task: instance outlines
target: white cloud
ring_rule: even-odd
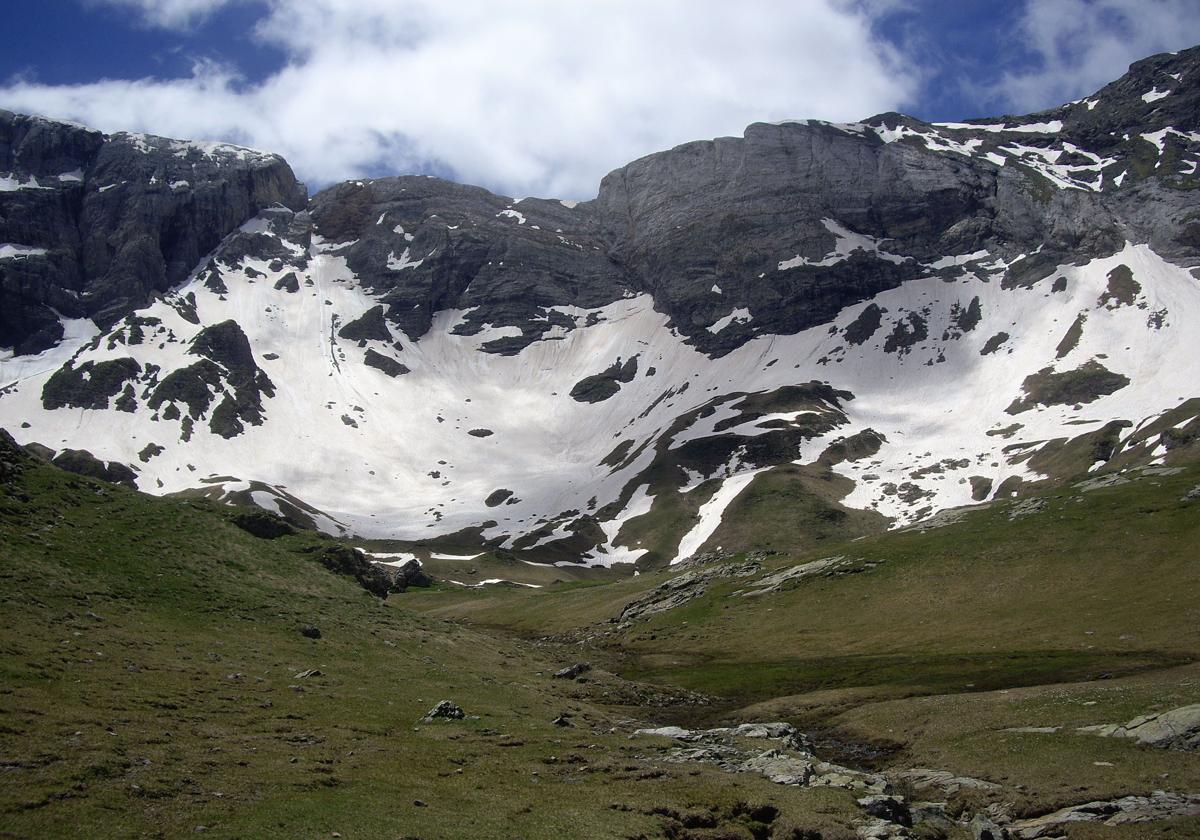
[[[784,4],[769,0],[591,0],[585,3],[556,0],[404,0],[271,0],[256,35],[289,55],[289,65],[264,81],[248,85],[229,67],[201,61],[187,80],[116,80],[57,87],[19,79],[0,89],[3,107],[74,119],[111,131],[128,129],[196,139],[229,139],[284,154],[302,176],[321,183],[377,172],[398,173],[448,168],[459,179],[515,194],[591,197],[604,173],[639,156],[691,140],[738,133],[752,121],[810,117],[848,121],[909,104],[917,88],[916,76],[903,68],[896,53],[873,35],[867,7],[836,0]],[[140,6],[155,25],[182,25],[222,0],[107,0]]]
[[[221,8],[236,2],[245,2],[245,0],[90,0],[92,5],[106,5],[129,9],[139,14],[145,23],[152,26],[171,29],[186,28],[202,20]]]
[[[1152,54],[1182,49],[1200,42],[1200,13],[1195,0],[1029,0],[1022,16],[1017,38],[1039,59],[1038,67],[1005,73],[992,92],[1021,111],[1043,109],[1087,95],[1124,74],[1131,63]]]

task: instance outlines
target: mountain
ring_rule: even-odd
[[[1068,479],[1194,458],[1200,429],[1200,174],[1200,48],[1146,59],[1091,97],[1040,114],[939,125],[889,113],[848,125],[812,121],[750,125],[743,137],[693,143],[646,157],[608,175],[591,202],[514,199],[424,176],[341,183],[304,201],[305,189],[276,155],[127,134],[109,135],[0,111],[0,345],[0,425],[51,460],[160,494],[182,493],[252,503],[330,533],[396,541],[420,554],[469,547],[537,564],[661,566],[711,548],[788,550],[924,521],[949,508],[1018,496]]]

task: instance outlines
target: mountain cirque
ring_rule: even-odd
[[[655,565],[709,549],[788,548],[812,522],[854,533],[920,521],[945,508],[1003,498],[1059,477],[1168,461],[1200,433],[1200,294],[1195,267],[1200,266],[1200,48],[1146,59],[1092,97],[1037,115],[935,125],[890,113],[853,124],[752,124],[743,137],[693,143],[638,160],[606,176],[594,201],[516,200],[425,176],[352,181],[309,199],[282,159],[246,149],[116,134],[0,112],[0,339],[0,422],[22,443],[88,454],[101,468],[125,467],[139,488],[154,493],[194,492],[255,503],[334,533],[503,549],[531,562]],[[808,511],[808,520],[772,508],[781,497]]]

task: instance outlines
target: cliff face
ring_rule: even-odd
[[[0,260],[0,346],[14,347],[19,354],[43,351],[63,337],[59,318],[88,318],[105,327],[186,279],[198,262],[230,232],[274,203],[302,210],[308,196],[286,162],[280,157],[224,145],[189,143],[133,134],[106,135],[74,125],[0,111],[0,242],[10,245],[17,256]]]

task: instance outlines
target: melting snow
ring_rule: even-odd
[[[725,479],[715,494],[699,508],[698,515],[699,521],[681,540],[675,557],[670,563],[674,565],[695,554],[716,530],[728,505],[747,487],[757,474],[765,470],[752,470]]]
[[[872,237],[852,232],[833,219],[826,218],[821,221],[824,226],[836,239],[834,250],[819,260],[812,260],[798,255],[792,258],[778,263],[777,270],[784,271],[803,266],[831,266],[843,261],[858,251],[874,254],[879,258],[895,264],[903,263],[907,258],[885,252],[879,246],[888,240],[881,241]]]
[[[750,312],[747,308],[735,308],[731,313],[723,317],[707,328],[709,332],[715,334],[719,333],[728,327],[735,324],[747,323],[752,320]]]
[[[9,243],[0,243],[0,259],[20,259],[33,256],[43,256],[47,254],[47,249],[43,248]]]
[[[0,174],[0,192],[8,192],[21,190],[38,189],[51,189],[48,187],[41,187],[32,176],[26,176],[24,180],[18,179],[15,175],[7,174]]]
[[[845,503],[911,522],[928,511],[971,503],[970,475],[991,479],[995,488],[1008,477],[1038,477],[1004,447],[1061,437],[1065,421],[1141,420],[1194,395],[1200,359],[1179,349],[1200,346],[1200,290],[1188,271],[1165,262],[1146,246],[1129,246],[1111,257],[1056,271],[1068,280],[1067,292],[1048,296],[1045,282],[1031,289],[1001,289],[1003,262],[981,252],[933,261],[943,271],[962,271],[953,287],[939,276],[913,280],[872,300],[887,312],[879,332],[861,345],[848,347],[841,333],[862,311],[852,306],[831,323],[789,336],[762,335],[717,360],[704,356],[671,331],[648,295],[634,295],[599,309],[558,308],[577,323],[561,340],[536,342],[514,357],[481,353],[482,343],[519,328],[492,329],[474,336],[452,334],[464,312],[439,312],[425,335],[392,354],[412,372],[393,380],[361,363],[366,350],[337,338],[337,329],[379,304],[348,269],[340,248],[315,239],[300,295],[273,288],[290,267],[274,272],[266,260],[247,259],[243,265],[267,276],[250,284],[238,270],[225,271],[226,295],[218,295],[194,277],[176,293],[193,296],[203,324],[236,318],[279,390],[265,402],[267,421],[225,441],[200,421],[188,443],[179,441],[179,425],[140,411],[44,410],[39,396],[45,379],[97,333],[91,322],[64,322],[68,337],[55,349],[34,358],[0,354],[0,383],[15,385],[0,400],[3,416],[30,421],[31,429],[10,429],[22,441],[87,449],[100,458],[139,465],[138,485],[152,492],[174,492],[197,486],[188,464],[201,464],[218,475],[240,475],[253,463],[256,481],[280,488],[331,516],[322,528],[347,528],[363,538],[424,539],[497,520],[487,539],[534,533],[553,521],[556,539],[569,535],[567,511],[596,510],[622,497],[629,500],[618,515],[600,525],[607,543],[588,562],[631,562],[644,550],[615,544],[622,525],[654,505],[643,470],[675,419],[726,394],[769,391],[819,378],[854,394],[844,427],[804,445],[795,458],[808,464],[837,438],[872,429],[887,440],[876,455],[834,467],[856,484]],[[1005,414],[1026,376],[1048,366],[1069,371],[1102,352],[1105,366],[1132,379],[1128,387],[1092,403]],[[81,360],[133,359],[171,371],[195,361],[186,349],[198,330],[162,299],[138,313],[162,322],[144,344],[84,349]],[[737,456],[713,471],[724,477],[718,493],[701,507],[701,521],[680,541],[679,558],[695,552],[714,534],[728,505],[756,476]],[[586,405],[567,396],[576,382],[597,372],[597,361],[628,357],[633,347],[640,357],[638,376],[610,400]],[[1129,265],[1150,310],[1172,313],[1162,329],[1146,332],[1146,311],[1134,306],[1096,307],[1114,266]],[[930,336],[903,355],[884,353],[883,344],[899,319],[924,311]],[[951,324],[950,303],[963,307],[978,296],[983,321],[959,340],[938,340]],[[1090,313],[1078,345],[1061,361],[1055,351],[1068,326],[1083,309]],[[734,415],[731,401],[667,441],[712,432],[710,424]],[[614,433],[634,444],[619,468],[601,463],[619,442]],[[981,357],[982,344],[1001,330],[1013,335],[1000,351]],[[483,501],[500,486],[520,501],[489,509]],[[838,240],[842,254],[867,245],[846,231]],[[144,465],[136,455],[151,442],[165,449]],[[348,413],[360,422],[351,437],[340,417]],[[1010,439],[987,432],[1020,423]],[[686,381],[690,389],[664,399],[663,392]],[[947,462],[940,471],[913,478],[912,472]],[[737,426],[739,434],[764,433],[751,423]],[[727,315],[729,324],[750,316],[741,308]],[[706,477],[692,470],[685,491]],[[471,429],[492,430],[488,438],[470,436]]]
[[[406,248],[399,259],[396,258],[393,251],[389,256],[387,267],[393,271],[398,271],[417,268],[423,264],[424,259],[418,260],[412,260],[410,254],[410,249]]]

